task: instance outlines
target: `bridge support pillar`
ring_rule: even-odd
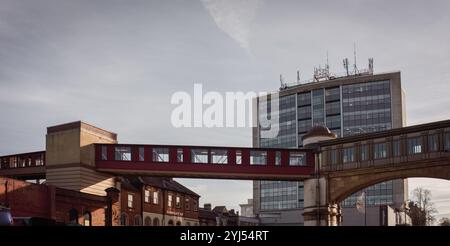
[[[308,179],[304,181],[304,210],[303,214],[305,226],[336,226],[341,225],[341,213],[339,205],[334,203],[330,203],[327,198],[327,180],[324,176],[319,178]]]

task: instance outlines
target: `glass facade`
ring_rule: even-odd
[[[292,209],[299,208],[301,204],[303,207],[303,184],[298,184],[299,182],[273,181],[260,181],[261,193],[261,210],[269,210]],[[300,194],[302,199],[300,204],[298,200]],[[301,195],[299,191],[299,190],[301,190]]]
[[[280,147],[278,148],[294,147],[297,145],[296,130],[296,95],[288,95],[290,96],[280,97],[279,100],[279,110],[271,110],[270,105],[270,100],[268,100],[267,105],[264,103],[258,105],[259,107],[260,117],[267,117],[267,115],[272,116],[278,114],[279,116],[279,132],[277,138],[260,138],[260,147]]]
[[[297,94],[285,96],[279,98],[279,111],[270,109],[270,102],[258,105],[260,116],[265,117],[268,115],[279,114],[279,124],[280,130],[278,136],[275,138],[268,139],[260,138],[259,147],[276,148],[293,148],[297,147],[297,106]],[[294,209],[303,208],[303,182],[271,181],[259,181],[260,191],[260,210],[267,210]],[[308,104],[305,108],[304,117],[309,118],[309,123],[305,127],[305,132],[311,128],[311,93],[306,93],[304,100]],[[259,162],[265,163],[266,156],[259,158],[265,160],[258,160],[257,153],[252,153],[250,158],[255,157],[255,166]],[[275,158],[280,160],[276,162],[281,164],[281,154],[279,153]]]
[[[391,106],[390,81],[380,81],[378,82],[355,84],[342,86],[342,97],[343,119],[343,136],[348,136],[356,134],[392,129],[391,110]]]
[[[280,97],[279,103],[280,107],[279,111],[271,112],[270,105],[258,105],[260,116],[265,117],[270,113],[274,114],[279,113],[280,117],[280,131],[277,137],[269,139],[259,138],[259,147],[280,148],[303,147],[302,138],[314,125],[324,125],[339,137],[368,132],[372,132],[391,129],[392,125],[391,97],[390,80],[361,83],[320,88]],[[303,182],[296,182],[260,181],[260,194],[261,198],[260,205],[260,210],[294,209],[303,207]],[[393,182],[385,182],[367,188],[369,204],[391,204],[393,199]],[[332,157],[332,166],[340,162],[339,158],[344,159],[344,163],[356,161],[355,148],[348,148],[340,158],[334,150]],[[344,200],[342,206],[353,204],[360,192]],[[385,146],[380,145],[377,156],[384,158],[387,154]],[[368,158],[369,152],[366,146],[362,146],[362,160]]]
[[[371,206],[389,204],[393,204],[393,181],[389,181],[380,183],[367,188],[364,190],[367,194],[366,198],[366,202],[367,206]],[[343,207],[356,207],[357,198],[362,192],[357,192],[359,193],[354,194],[343,201],[342,204]]]

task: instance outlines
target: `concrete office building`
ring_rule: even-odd
[[[253,129],[253,147],[268,147],[293,148],[302,147],[302,137],[315,125],[324,125],[339,137],[391,129],[405,126],[404,92],[401,87],[401,76],[400,72],[376,74],[371,69],[364,72],[357,72],[340,77],[331,76],[328,72],[324,77],[315,72],[315,79],[304,83],[297,82],[291,85],[282,84],[279,93],[279,132],[276,138],[261,138],[261,130],[259,125]],[[254,181],[253,189],[254,211],[264,225],[303,225],[303,182],[261,181]],[[366,205],[370,207],[378,207],[382,205],[390,205],[394,207],[401,207],[407,198],[407,180],[394,180],[374,185],[364,190]],[[362,191],[347,198],[341,205],[344,225],[365,225],[365,216],[356,209],[357,198],[360,197]],[[261,98],[257,99],[257,107],[258,121],[263,117],[267,117],[269,104],[260,103]],[[372,209],[367,209],[369,214]]]

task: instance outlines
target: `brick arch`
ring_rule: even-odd
[[[393,169],[376,172],[372,172],[368,171],[357,174],[346,174],[344,173],[328,177],[328,201],[335,203],[339,203],[351,195],[363,189],[382,182],[403,178],[435,178],[439,179],[450,180],[450,165],[437,165],[435,166],[423,167],[404,169]]]

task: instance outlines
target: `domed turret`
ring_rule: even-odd
[[[316,126],[312,127],[302,138],[304,147],[305,146],[317,143],[317,142],[322,141],[329,140],[337,138],[336,134],[331,132],[327,127],[319,125]]]

